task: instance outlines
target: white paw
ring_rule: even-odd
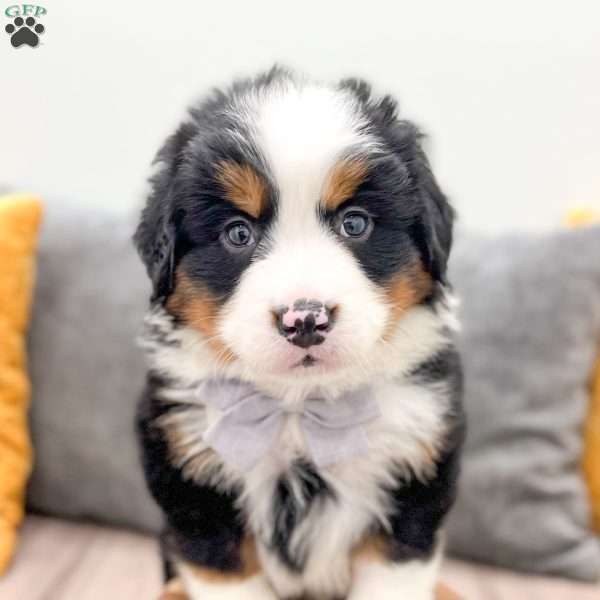
[[[437,572],[437,563],[435,559],[428,562],[424,562],[415,560],[399,564],[370,561],[361,561],[355,564],[352,586],[347,600],[434,600],[434,589]]]
[[[270,585],[262,573],[240,580],[232,579],[228,581],[212,581],[202,578],[185,566],[180,566],[181,575],[189,600],[278,600]]]
[[[373,589],[365,590],[352,590],[346,600],[435,600],[434,593],[428,590],[417,590],[413,586],[407,589],[397,587],[393,589],[388,588],[386,589],[379,585]]]

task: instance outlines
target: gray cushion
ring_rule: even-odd
[[[600,575],[600,545],[591,532],[588,498],[580,470],[582,446],[581,430],[588,402],[587,385],[600,340],[600,228],[591,228],[533,237],[518,235],[486,240],[459,236],[451,263],[451,277],[461,297],[462,332],[460,344],[465,368],[465,399],[469,425],[459,498],[449,523],[449,549],[462,556],[491,562],[508,567],[591,580]]]
[[[52,514],[73,517],[88,517],[97,520],[153,529],[159,524],[158,512],[145,490],[133,432],[134,407],[142,389],[145,375],[144,357],[134,343],[149,295],[147,279],[130,241],[134,222],[102,214],[72,211],[65,215],[48,210],[40,242],[37,285],[30,337],[30,366],[33,385],[31,423],[35,452],[35,465],[29,488],[28,501],[31,508]]]
[[[460,340],[466,369],[466,402],[470,422],[460,497],[449,524],[450,549],[461,555],[520,569],[591,579],[599,572],[600,550],[588,527],[588,504],[579,470],[582,424],[587,399],[584,386],[591,369],[600,328],[600,232],[599,228],[538,237],[512,236],[489,240],[459,236],[451,264],[452,277],[462,298],[463,333]],[[144,487],[133,432],[134,407],[145,377],[144,358],[134,342],[150,294],[147,279],[130,241],[134,220],[77,212],[66,215],[49,213],[43,232],[30,344],[33,385],[32,422],[36,461],[29,492],[30,507],[56,515],[83,517],[157,531],[161,519]]]

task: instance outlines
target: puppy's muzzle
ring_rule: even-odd
[[[337,305],[329,306],[318,300],[302,298],[294,301],[291,305],[283,305],[273,311],[276,326],[280,334],[293,344],[304,349],[317,345],[322,344],[333,327],[338,309]]]

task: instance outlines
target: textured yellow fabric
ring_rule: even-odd
[[[585,428],[585,438],[584,469],[592,500],[592,512],[594,528],[600,535],[600,358],[596,365],[594,378],[592,384],[592,391],[590,408]]]
[[[594,371],[592,376],[590,389],[591,391],[589,412],[586,420],[584,433],[585,439],[585,445],[583,463],[584,470],[589,491],[591,496],[592,514],[594,529],[600,534],[600,349]],[[570,226],[577,226],[600,222],[600,211],[581,209],[568,213],[566,221]]]
[[[583,225],[587,225],[600,222],[600,210],[584,208],[570,210],[565,219],[568,225],[575,227]]]
[[[0,196],[0,574],[5,571],[14,551],[17,528],[23,518],[25,485],[31,468],[32,456],[27,424],[27,411],[29,399],[29,384],[26,371],[25,338],[33,285],[35,252],[38,228],[41,217],[41,204],[38,199],[22,195]]]

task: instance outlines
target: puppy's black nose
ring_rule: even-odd
[[[337,307],[328,307],[318,300],[302,298],[294,301],[291,307],[286,305],[278,307],[273,313],[278,330],[289,342],[302,348],[306,348],[323,343],[327,334],[333,327]]]

